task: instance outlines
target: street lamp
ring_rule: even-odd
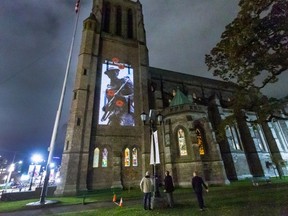
[[[144,112],[140,114],[141,119],[145,125],[145,123],[148,119],[149,121],[150,130],[151,144],[152,142],[151,150],[153,153],[154,154],[149,156],[154,158],[152,160],[150,159],[150,165],[152,161],[153,163],[153,167],[154,183],[154,191],[153,195],[154,199],[152,200],[155,200],[155,197],[160,197],[159,186],[159,182],[157,174],[156,165],[158,162],[160,165],[160,158],[159,161],[156,161],[158,156],[159,159],[159,146],[155,146],[158,145],[158,140],[155,140],[154,132],[156,128],[157,123],[158,121],[161,125],[164,117],[160,114],[159,113],[156,117],[156,111],[151,109],[149,112],[149,116]]]
[[[8,172],[9,172],[8,176],[6,180],[5,190],[7,190],[9,182],[10,182],[11,177],[12,173],[15,169],[15,165],[13,162],[9,167]]]
[[[33,178],[36,170],[36,165],[41,162],[43,161],[42,156],[37,154],[36,154],[34,155],[33,155],[31,159],[33,164],[34,164],[33,170],[31,174],[30,183],[29,189],[27,190],[31,191],[33,182]]]
[[[9,171],[9,173],[6,180],[5,190],[7,190],[9,182],[10,182],[11,178],[11,176],[13,172],[15,169],[15,167],[16,163],[13,163],[9,166],[8,173]],[[22,161],[21,161],[17,162],[17,163],[22,164]]]

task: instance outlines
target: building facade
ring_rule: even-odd
[[[252,120],[257,118],[257,114],[252,112],[243,112],[243,118],[239,117],[235,123],[226,127],[225,139],[220,138],[215,132],[220,123],[234,111],[229,108],[229,103],[235,88],[230,84],[210,79],[149,67],[149,62],[141,3],[137,0],[94,0],[91,14],[83,23],[82,41],[79,56],[70,114],[62,158],[61,171],[61,183],[57,188],[57,194],[73,194],[81,190],[117,187],[124,188],[138,185],[141,178],[147,170],[155,172],[160,180],[164,175],[165,170],[169,170],[173,176],[176,186],[189,187],[193,170],[199,171],[210,184],[229,184],[229,181],[255,176],[276,176],[286,172],[285,162],[288,158],[287,128],[288,122],[283,120],[261,125],[248,124],[247,118]],[[150,166],[151,140],[159,147],[159,158],[160,164]],[[143,123],[140,117],[143,112],[149,113],[149,120]],[[163,117],[159,123],[156,118],[159,113]],[[279,165],[280,160],[283,166]]]

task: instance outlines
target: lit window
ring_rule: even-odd
[[[108,151],[105,147],[102,152],[102,167],[107,167],[108,165]]]
[[[176,90],[174,88],[172,92],[173,97],[177,96],[176,95]]]
[[[194,91],[192,95],[193,99],[194,99],[198,98],[197,97],[195,92]]]
[[[180,153],[180,156],[184,156],[187,155],[187,147],[185,137],[185,133],[183,129],[179,129],[177,133],[178,140],[178,144]]]
[[[138,160],[137,153],[137,149],[135,148],[133,148],[132,153],[133,165],[134,167],[138,166]]]
[[[99,166],[99,151],[100,153],[99,148],[95,148],[94,152],[93,163],[93,167],[96,168]]]
[[[203,142],[201,131],[198,129],[196,129],[197,141],[197,142],[199,149],[199,154],[201,155],[205,155],[204,147]]]
[[[131,166],[130,165],[130,150],[127,148],[126,147],[124,154],[125,154],[124,158],[125,158],[124,166],[127,167]]]

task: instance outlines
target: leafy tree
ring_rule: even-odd
[[[221,40],[211,51],[209,55],[206,55],[205,60],[209,70],[213,70],[213,74],[228,82],[236,83],[238,87],[232,104],[236,115],[241,112],[242,108],[258,112],[260,121],[267,120],[267,115],[272,113],[276,108],[276,102],[272,100],[270,104],[268,99],[261,94],[260,90],[268,84],[276,82],[280,73],[287,72],[288,64],[288,0],[240,0],[239,4],[240,10],[237,16],[226,28],[221,36]]]
[[[247,89],[253,88],[260,89],[269,83],[273,83],[277,81],[277,76],[284,72],[287,72],[288,64],[288,0],[242,0],[238,3],[241,9],[234,21],[227,26],[221,37],[221,41],[211,50],[210,55],[206,55],[205,61],[209,69],[214,69],[214,76],[218,76],[224,80],[236,83],[241,87]]]

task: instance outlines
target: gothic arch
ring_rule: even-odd
[[[133,34],[133,30],[134,20],[133,11],[132,9],[128,9],[127,14],[127,37],[131,39],[135,36]]]
[[[198,152],[201,157],[203,157],[208,154],[208,149],[209,151],[207,140],[206,138],[207,128],[205,128],[205,121],[208,121],[204,118],[202,121],[198,120],[197,119],[194,123],[195,132],[196,136],[196,140],[198,147]]]
[[[186,128],[184,126],[180,125],[176,127],[174,133],[175,134],[176,146],[175,146],[177,150],[178,154],[176,155],[179,157],[188,156],[189,154],[188,145],[188,132]]]
[[[139,158],[140,150],[136,145],[129,146],[131,145],[126,145],[122,150],[122,158],[123,156],[122,163],[124,168],[131,167],[139,167],[140,157]]]
[[[116,14],[115,18],[116,20],[115,19],[116,27],[116,35],[122,36],[122,9],[120,5],[119,5],[117,6],[116,7]]]
[[[104,3],[103,12],[103,31],[109,33],[111,29],[110,30],[111,14],[111,6],[109,2],[105,2],[107,3]]]

